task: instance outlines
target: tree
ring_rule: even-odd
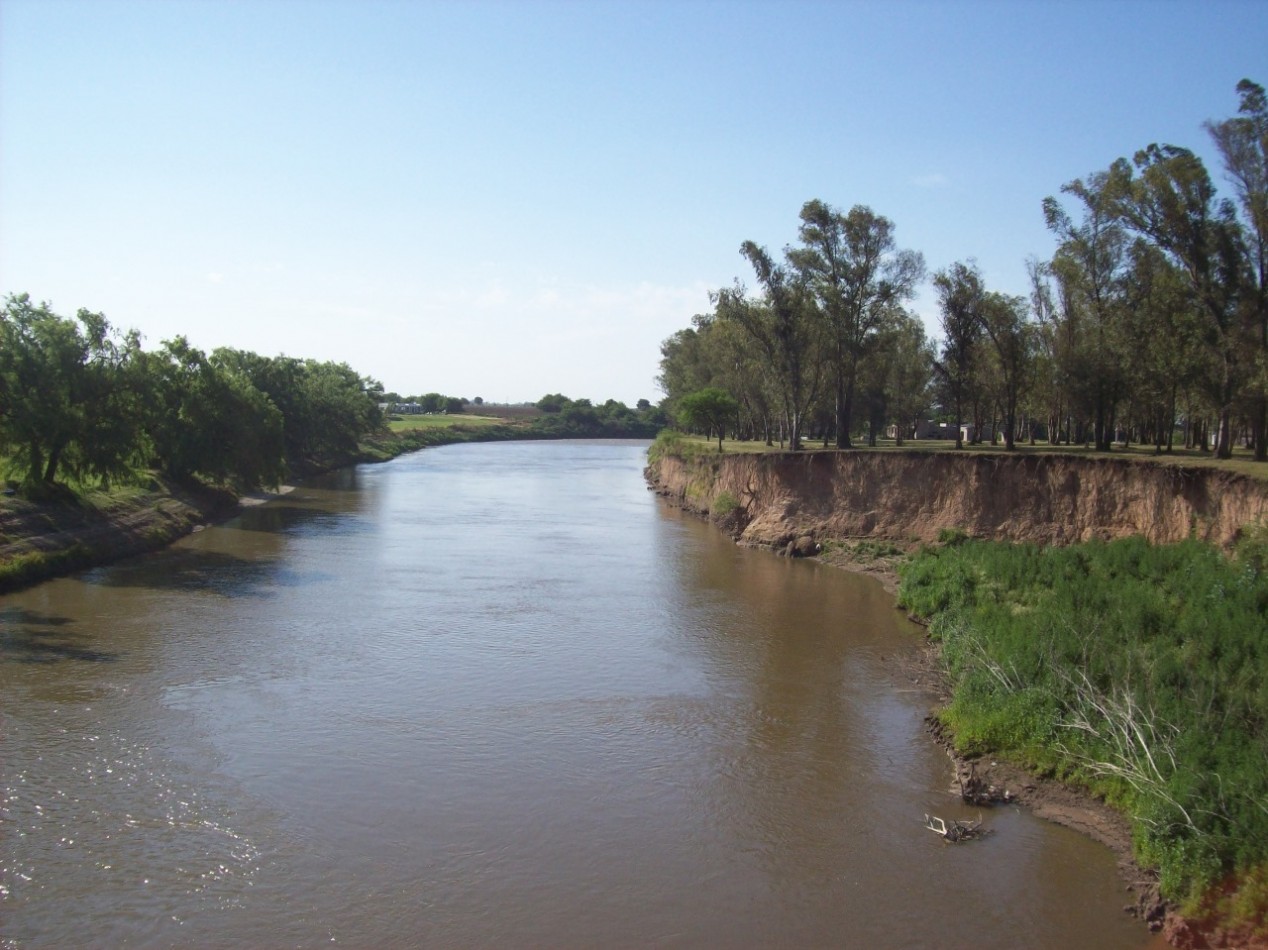
[[[931,343],[926,338],[922,321],[910,314],[899,313],[882,333],[881,346],[887,357],[884,384],[889,415],[896,427],[896,444],[902,446],[907,431],[914,428],[929,405],[929,387],[935,356]]]
[[[1188,284],[1180,270],[1155,247],[1142,240],[1132,246],[1126,279],[1126,328],[1133,372],[1131,389],[1144,423],[1142,438],[1151,438],[1157,451],[1171,450],[1180,396],[1210,370],[1203,364],[1204,355],[1200,339],[1201,316],[1197,311]]]
[[[788,253],[791,264],[799,270],[814,293],[827,323],[835,390],[836,445],[840,448],[849,447],[853,408],[859,365],[870,339],[878,332],[887,313],[914,294],[916,285],[924,278],[924,259],[918,252],[897,249],[892,221],[859,204],[844,215],[818,199],[802,205],[800,233],[803,246]]]
[[[49,494],[63,468],[105,480],[130,470],[140,442],[137,420],[131,404],[135,397],[134,365],[140,342],[135,333],[120,340],[103,315],[81,309],[73,320],[54,314],[46,303],[34,304],[26,294],[7,297],[0,319],[0,449],[10,455],[28,493]]]
[[[741,327],[762,355],[776,384],[788,430],[790,450],[797,451],[802,447],[802,430],[805,414],[817,396],[821,382],[821,340],[820,323],[812,297],[803,285],[791,279],[785,268],[774,263],[765,249],[748,240],[741,247],[741,253],[750,262],[764,291],[764,300],[750,300],[742,285],[716,292],[713,296],[719,320],[729,320]]]
[[[1060,285],[1066,329],[1072,333],[1074,346],[1066,351],[1068,378],[1091,410],[1096,449],[1108,452],[1112,445],[1118,405],[1124,396],[1128,358],[1124,350],[1123,326],[1126,318],[1123,285],[1129,238],[1115,212],[1109,174],[1102,172],[1064,185],[1062,191],[1077,198],[1082,207],[1082,219],[1076,225],[1053,196],[1043,201],[1046,223],[1061,241],[1050,268]]]
[[[181,482],[197,477],[247,488],[278,484],[284,472],[283,415],[269,399],[252,385],[248,377],[221,362],[211,360],[181,336],[165,342],[157,353],[147,354],[148,414],[146,429],[150,437],[154,462],[169,476]]]
[[[1250,284],[1246,249],[1231,201],[1216,201],[1215,189],[1201,160],[1187,149],[1169,145],[1152,145],[1136,154],[1132,164],[1121,158],[1111,166],[1108,183],[1114,212],[1125,225],[1151,242],[1178,266],[1190,284],[1204,321],[1204,340],[1211,352],[1216,369],[1206,387],[1219,416],[1216,457],[1231,458],[1233,409],[1253,360],[1246,359],[1243,298]]]
[[[1028,305],[1025,298],[1008,296],[992,291],[984,296],[979,316],[981,329],[993,345],[1000,377],[1000,399],[1004,422],[1005,450],[1012,451],[1015,447],[1017,409],[1022,395],[1029,382],[1033,364],[1034,343],[1031,325],[1028,320]]]
[[[974,352],[981,335],[982,315],[985,294],[980,274],[975,265],[957,262],[934,275],[933,281],[939,300],[943,339],[940,359],[934,364],[946,387],[954,412],[957,450],[963,447],[963,409],[974,380]]]
[[[544,396],[534,405],[544,413],[559,413],[565,407],[572,403],[565,395],[558,394],[548,394]]]
[[[719,453],[723,452],[723,440],[727,426],[733,423],[739,408],[739,403],[731,394],[719,388],[709,387],[683,396],[678,403],[678,419],[685,426],[692,429],[712,430],[717,432]]]
[[[1258,352],[1256,369],[1255,460],[1268,460],[1268,98],[1263,87],[1246,78],[1238,82],[1237,91],[1241,97],[1238,117],[1206,125],[1222,157],[1225,170],[1235,189],[1248,259],[1247,275],[1251,285],[1244,298],[1252,345]]]

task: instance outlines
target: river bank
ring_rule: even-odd
[[[147,487],[70,495],[56,501],[35,502],[12,496],[0,497],[0,593],[14,591],[79,570],[109,564],[121,559],[160,550],[201,527],[231,518],[239,509],[259,504],[290,491],[291,485],[241,495],[222,488],[181,485],[154,478]],[[293,474],[297,481],[356,464],[378,464],[421,449],[461,443],[629,437],[629,433],[610,425],[596,424],[588,429],[555,429],[523,423],[473,425],[457,422],[449,425],[380,433],[364,441],[352,456],[304,461]]]
[[[967,536],[1053,545],[1141,535],[1159,544],[1196,536],[1226,550],[1238,541],[1246,525],[1264,522],[1268,493],[1259,481],[1230,473],[1108,460],[1061,457],[1003,457],[818,453],[682,457],[654,455],[647,471],[648,484],[671,503],[707,518],[741,544],[764,547],[783,555],[813,557],[826,563],[873,576],[894,594],[898,588],[897,564],[922,544]],[[1025,805],[1039,816],[1078,830],[1113,849],[1131,901],[1124,907],[1178,947],[1263,947],[1263,941],[1248,930],[1232,932],[1186,920],[1160,896],[1157,874],[1133,860],[1131,820],[1094,795],[1030,773],[989,755],[972,757],[957,754],[952,737],[935,716],[927,720],[932,738],[952,757],[953,784],[971,801]],[[952,692],[939,657],[939,645],[931,641],[924,661],[906,676],[928,693],[931,707],[945,708]]]
[[[0,593],[15,591],[60,576],[158,550],[203,527],[230,518],[241,509],[258,505],[292,491],[291,485],[241,494],[223,488],[177,484],[154,477],[146,488],[119,488],[106,492],[91,491],[41,503],[14,496],[0,497]],[[295,474],[302,479],[358,463],[380,463],[425,447],[468,441],[501,440],[511,437],[503,426],[483,428],[454,425],[436,429],[401,433],[383,433],[362,444],[354,455],[343,458],[305,461]]]
[[[1119,876],[1125,887],[1124,911],[1140,919],[1153,932],[1176,930],[1185,925],[1172,906],[1161,897],[1157,873],[1141,867],[1133,857],[1131,824],[1127,816],[1090,793],[989,756],[966,757],[956,750],[953,736],[933,713],[925,719],[927,735],[947,754],[950,763],[949,786],[967,802],[988,807],[1010,805],[1025,807],[1038,817],[1081,833],[1110,849],[1115,857]],[[874,578],[892,596],[897,597],[901,581],[899,567],[915,548],[911,545],[888,545],[880,548],[870,543],[827,543],[810,559],[844,570]],[[931,708],[943,708],[951,699],[952,689],[937,642],[926,640],[920,655],[898,674],[926,695]],[[924,618],[912,616],[912,620],[925,626]]]

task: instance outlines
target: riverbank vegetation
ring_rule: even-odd
[[[359,461],[383,461],[417,448],[458,442],[556,438],[652,438],[664,424],[664,412],[642,399],[634,410],[612,399],[598,405],[554,393],[524,406],[494,406],[433,393],[405,400],[344,364],[257,354],[223,347],[207,355],[180,337],[145,351],[136,332],[119,333],[102,314],[82,310],[67,318],[24,294],[7,297],[0,312],[0,472],[6,479],[0,502],[0,590],[8,590],[63,573],[156,548],[233,509],[237,495]]]
[[[19,492],[27,498],[54,500],[113,485],[139,484],[158,474],[178,484],[205,483],[245,491],[357,461],[385,458],[413,448],[459,441],[529,438],[651,438],[663,427],[664,413],[643,400],[634,410],[611,398],[601,405],[552,393],[533,405],[508,409],[475,405],[491,415],[467,416],[468,400],[431,393],[403,402],[397,394],[384,394],[381,385],[344,364],[258,354],[223,347],[207,355],[179,337],[147,352],[136,332],[117,332],[102,314],[81,310],[71,319],[24,295],[9,296],[0,312],[0,457]],[[408,413],[390,416],[402,403]]]
[[[1132,817],[1137,857],[1143,865],[1158,868],[1164,895],[1180,903],[1183,911],[1216,924],[1268,929],[1268,628],[1268,538],[1253,531],[1231,558],[1198,541],[1155,547],[1138,538],[1058,548],[950,538],[939,548],[925,550],[901,568],[900,604],[931,621],[930,635],[940,643],[954,695],[940,715],[962,754],[999,756],[1101,794]]]
[[[634,410],[613,398],[595,406],[589,399],[571,399],[560,394],[548,394],[535,404],[526,406],[480,406],[480,414],[444,415],[408,415],[392,417],[385,431],[366,438],[362,444],[362,458],[369,460],[427,447],[465,442],[486,442],[543,439],[653,439],[665,428],[666,416],[662,410],[642,399]]]
[[[241,490],[276,484],[287,474],[327,467],[355,457],[360,439],[382,427],[377,384],[345,365],[220,348],[208,355],[179,337],[144,351],[138,333],[116,331],[102,314],[81,310],[73,318],[61,316],[24,294],[8,297],[0,314],[0,460],[6,461],[18,489],[29,498],[58,498],[72,490],[142,481],[157,473],[177,483],[205,482]]]
[[[1061,187],[1061,196],[1036,201],[1058,245],[1050,260],[1029,260],[1030,293],[1016,297],[991,289],[971,259],[949,264],[933,274],[942,332],[940,341],[927,340],[922,322],[906,307],[926,271],[920,253],[899,246],[893,222],[860,204],[845,212],[814,199],[801,208],[799,241],[779,260],[752,240],[740,245],[757,283],[753,293],[740,282],[712,293],[712,309],[663,342],[659,381],[669,410],[686,430],[800,449],[803,441],[822,438],[843,449],[861,440],[947,438],[957,445],[1002,442],[1006,448],[1043,441],[1104,451],[1133,442],[1165,454],[1181,445],[1228,459],[1243,445],[1259,463],[1268,460],[1268,101],[1262,86],[1245,79],[1237,85],[1238,114],[1206,125],[1232,188],[1220,196],[1201,158],[1183,147],[1153,145]],[[723,391],[736,403],[723,422],[697,410],[700,392]]]

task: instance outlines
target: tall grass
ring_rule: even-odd
[[[953,700],[941,714],[964,753],[994,753],[1088,786],[1124,808],[1133,819],[1137,857],[1160,871],[1163,893],[1195,912],[1221,911],[1244,919],[1268,894],[1268,715],[1268,543],[1252,536],[1233,559],[1197,541],[1154,547],[1139,538],[1061,548],[971,541],[923,552],[902,569],[901,604],[933,620],[930,634],[942,640],[944,659],[954,686]],[[1220,895],[1226,906],[1214,908],[1212,895]]]

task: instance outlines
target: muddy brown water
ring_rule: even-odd
[[[1120,909],[1127,901],[1106,848],[1012,808],[983,814],[993,834],[972,844],[948,846],[923,828],[923,814],[975,818],[949,793],[949,762],[921,730],[926,698],[907,687],[901,663],[919,638],[874,580],[734,546],[708,526],[663,506],[642,483],[645,445],[632,443],[529,443],[448,447],[333,475],[156,554],[0,598],[0,780],[0,941],[26,947],[1141,947],[1149,935]]]

